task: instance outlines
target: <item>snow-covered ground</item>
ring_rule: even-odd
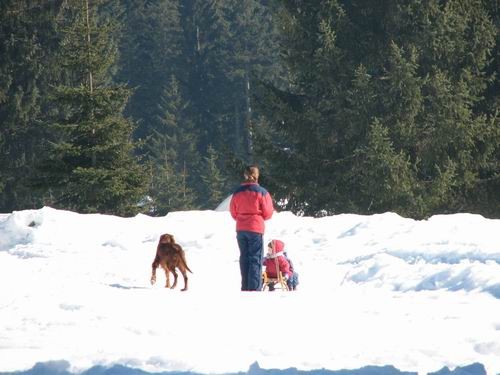
[[[29,210],[0,215],[0,373],[31,369],[37,362],[59,361],[69,364],[66,370],[77,373],[97,365],[110,366],[118,364],[150,372],[183,371],[218,374],[245,371],[256,361],[262,369],[334,370],[391,365],[400,370],[424,374],[480,362],[489,374],[500,374],[500,221],[470,214],[440,215],[421,222],[404,218],[392,213],[368,216],[346,214],[322,218],[298,217],[288,212],[277,213],[267,222],[265,240],[282,239],[301,277],[297,292],[240,292],[239,255],[235,237],[235,225],[227,210],[176,212],[160,218],[139,215],[133,218],[121,218],[97,214],[85,215],[45,207],[39,210]],[[174,290],[164,289],[165,276],[159,269],[157,285],[151,286],[149,280],[158,236],[170,232],[184,248],[191,270],[189,291],[180,293],[183,282]]]

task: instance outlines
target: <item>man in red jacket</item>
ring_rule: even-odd
[[[252,165],[246,167],[244,171],[244,181],[237,190],[233,193],[230,204],[230,212],[232,216],[236,221],[237,240],[240,252],[241,289],[243,291],[254,291],[261,290],[262,276],[263,246],[263,236],[265,228],[264,221],[270,219],[274,210],[271,196],[268,191],[258,184],[259,170],[257,166]]]

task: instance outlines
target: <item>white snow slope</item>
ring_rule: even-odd
[[[63,370],[78,373],[98,365],[106,367],[121,365],[149,372],[181,371],[218,374],[245,371],[256,361],[262,369],[324,370],[359,369],[365,366],[394,366],[397,370],[425,374],[447,367],[453,369],[476,363],[488,374],[500,374],[500,221],[469,214],[440,215],[421,222],[404,218],[393,213],[365,216],[347,214],[321,218],[298,217],[288,212],[277,213],[267,222],[265,240],[281,239],[301,278],[296,292],[241,292],[235,224],[227,211],[176,212],[156,219],[141,214],[131,219],[96,214],[85,215],[46,207],[0,215],[0,373],[29,370],[37,363],[63,363]],[[189,291],[180,292],[183,282],[174,290],[164,288],[165,275],[158,270],[158,284],[150,285],[151,266],[158,238],[163,233],[172,233],[184,249],[191,269]]]

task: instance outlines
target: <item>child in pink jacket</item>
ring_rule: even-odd
[[[273,278],[277,278],[278,270],[282,272],[281,273],[287,282],[291,278],[293,273],[290,268],[290,264],[284,255],[284,243],[279,240],[271,240],[268,245],[268,253],[264,259],[263,264],[266,268],[266,272],[268,277]],[[274,288],[271,284],[269,290],[274,290]],[[277,271],[276,263],[279,266]]]

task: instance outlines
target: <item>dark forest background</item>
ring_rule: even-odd
[[[345,213],[371,214],[389,211],[418,219],[441,213],[471,212],[500,219],[499,32],[498,0],[8,0],[0,0],[0,213],[49,206],[85,213],[96,212],[126,216],[141,212],[162,216],[173,210],[213,209],[239,184],[243,165],[256,162],[261,168],[261,184],[271,192],[278,208],[315,216]]]

